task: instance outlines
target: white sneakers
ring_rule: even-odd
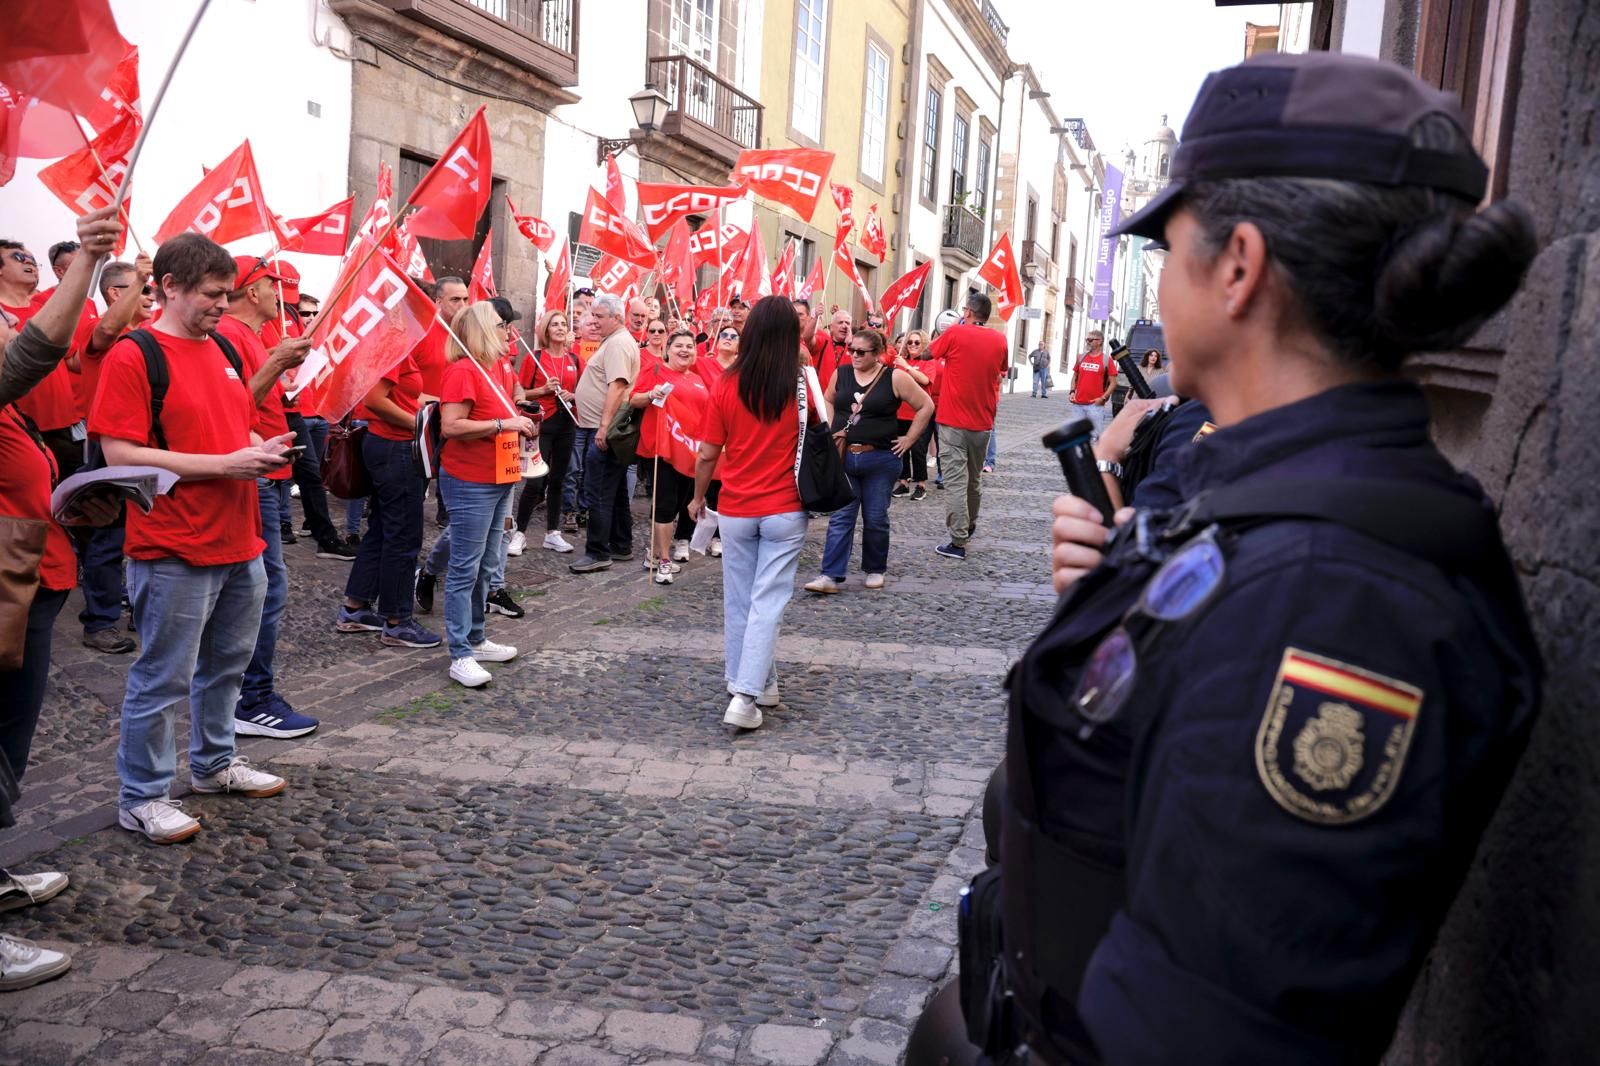
[[[221,793],[230,792],[251,797],[269,797],[282,792],[286,786],[285,780],[281,777],[251,768],[245,757],[235,757],[228,767],[216,775],[192,777],[191,788],[197,793]]]
[[[690,554],[689,540],[674,540],[671,549],[671,560],[675,562],[685,562],[689,560]]]
[[[713,537],[709,545],[709,555],[714,558],[718,558],[722,557],[723,553],[722,543],[720,537]]]
[[[480,643],[471,646],[471,658],[478,662],[506,662],[515,658],[519,653],[517,647],[498,644],[487,639]]]
[[[475,688],[487,684],[493,676],[471,656],[453,659],[449,671],[449,678],[466,687]]]
[[[658,585],[669,585],[674,583],[673,571],[669,563],[661,563],[653,567],[653,582]]]
[[[23,938],[0,933],[0,992],[24,989],[59,976],[71,967],[71,958],[64,953],[40,947]]]
[[[754,730],[762,725],[763,717],[760,709],[751,697],[741,694],[735,694],[730,700],[723,719],[724,724],[748,730]]]
[[[544,549],[554,551],[558,553],[570,553],[574,551],[574,547],[562,535],[559,531],[553,530],[547,533],[543,540],[542,545]]]
[[[884,588],[885,584],[885,575],[882,573],[873,573],[865,575],[864,587],[869,590],[880,590]]]
[[[840,590],[840,585],[827,575],[820,575],[803,586],[804,590],[813,593],[825,595],[837,594]]]
[[[522,555],[526,548],[526,535],[521,531],[515,531],[510,535],[507,545],[507,554],[514,557]]]
[[[201,829],[199,821],[181,812],[181,801],[158,799],[119,810],[119,824],[126,829],[144,834],[147,838],[158,844],[168,844],[180,842],[194,836]]]
[[[46,872],[35,874],[14,874],[0,869],[0,912],[47,901],[65,889],[68,884],[67,876],[58,872]]]
[[[753,702],[759,707],[770,708],[776,708],[780,703],[779,683],[775,680],[767,686],[759,696],[753,698]],[[739,695],[733,690],[731,681],[726,688],[730,695]]]

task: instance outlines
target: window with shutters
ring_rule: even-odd
[[[796,132],[814,142],[821,142],[825,80],[827,0],[797,0],[794,40],[794,67],[790,124]]]
[[[929,87],[925,104],[922,156],[921,197],[932,205],[938,203],[938,170],[940,113],[942,102],[942,94],[938,89]]]
[[[980,136],[977,149],[977,158],[974,179],[974,188],[972,203],[975,209],[981,213],[986,210],[991,152],[990,140],[985,136]]]
[[[889,113],[890,61],[888,53],[875,42],[867,42],[861,157],[861,170],[864,175],[881,183],[885,176],[887,126]]]
[[[966,161],[970,123],[967,116],[958,114],[954,120],[950,160],[951,170],[951,180],[950,195],[952,202],[958,202],[967,190]]]

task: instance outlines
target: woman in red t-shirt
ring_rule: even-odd
[[[516,530],[525,536],[536,503],[542,498],[546,508],[546,532],[541,546],[559,553],[571,553],[574,547],[561,535],[563,488],[573,456],[576,425],[573,416],[574,392],[582,366],[573,351],[568,317],[561,311],[548,311],[540,320],[534,334],[539,351],[522,361],[519,381],[529,399],[537,400],[543,413],[538,432],[540,452],[550,471],[546,477],[524,486],[517,505]]]
[[[462,309],[451,324],[454,334],[448,346],[448,362],[442,378],[440,420],[444,445],[439,479],[440,491],[450,516],[450,560],[445,582],[446,637],[451,657],[450,678],[467,687],[479,687],[492,679],[480,663],[507,661],[515,657],[518,649],[488,641],[483,628],[492,575],[498,564],[512,489],[520,479],[521,439],[536,436],[536,426],[514,406],[522,395],[509,363],[511,328],[490,302],[482,301]]]
[[[691,525],[686,509],[694,494],[693,463],[709,394],[702,378],[693,371],[696,359],[694,334],[681,330],[671,335],[665,347],[665,361],[641,372],[629,403],[643,410],[638,450],[641,466],[649,469],[653,480],[653,528],[650,557],[656,584],[671,584],[681,565],[671,558],[675,527]]]
[[[905,371],[932,397],[936,399],[937,364],[927,353],[928,343],[926,333],[919,329],[907,332],[893,363],[894,367]],[[891,494],[896,497],[909,496],[914,503],[926,499],[927,456],[932,430],[931,424],[917,439],[903,458],[901,478]],[[916,414],[908,403],[902,403],[897,412],[900,435],[906,435]]]
[[[762,725],[762,707],[777,707],[779,699],[774,653],[781,616],[794,591],[794,577],[808,524],[800,498],[795,473],[799,437],[798,384],[801,379],[799,318],[789,298],[773,296],[759,300],[744,326],[737,360],[713,390],[703,424],[691,517],[698,519],[706,508],[706,496],[714,471],[722,481],[718,522],[723,543],[725,670],[731,698],[723,722],[751,730]],[[808,397],[808,420],[815,421],[814,403]]]

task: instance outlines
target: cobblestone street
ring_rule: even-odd
[[[490,638],[522,649],[482,690],[448,683],[445,652],[381,648],[375,634],[338,635],[331,626],[347,564],[316,559],[310,540],[285,549],[292,589],[277,660],[281,691],[324,724],[304,741],[240,739],[245,756],[289,780],[289,790],[270,800],[188,795],[185,758],[176,792],[205,827],[191,842],[163,848],[115,827],[117,713],[130,657],[101,656],[81,646],[75,595],[57,623],[55,663],[16,827],[0,838],[0,865],[69,873],[72,887],[48,903],[3,916],[3,929],[74,953],[67,976],[0,999],[0,1063],[130,1066],[226,1061],[242,1066],[297,1063],[576,1064],[664,1063],[893,1064],[923,1003],[954,966],[957,893],[983,862],[977,800],[1004,744],[1000,683],[1009,664],[1049,615],[1048,511],[1062,475],[1038,436],[1067,413],[1065,392],[1040,402],[1019,391],[1001,400],[999,470],[985,477],[982,516],[966,562],[942,559],[944,493],[894,501],[888,589],[869,593],[855,568],[841,596],[796,595],[785,616],[778,656],[783,702],[756,734],[734,736],[723,724],[720,562],[695,556],[672,587],[650,585],[640,560],[583,578],[534,543],[507,571],[527,618],[490,617]],[[797,581],[816,576],[826,521],[813,521]],[[422,622],[442,630],[442,606]]]

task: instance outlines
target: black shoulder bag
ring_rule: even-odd
[[[817,433],[808,433],[808,410],[806,381],[802,371],[797,386],[799,429],[795,467],[796,484],[803,506],[808,512],[824,514],[839,510],[855,500],[856,496],[844,471],[842,460],[825,425]]]

